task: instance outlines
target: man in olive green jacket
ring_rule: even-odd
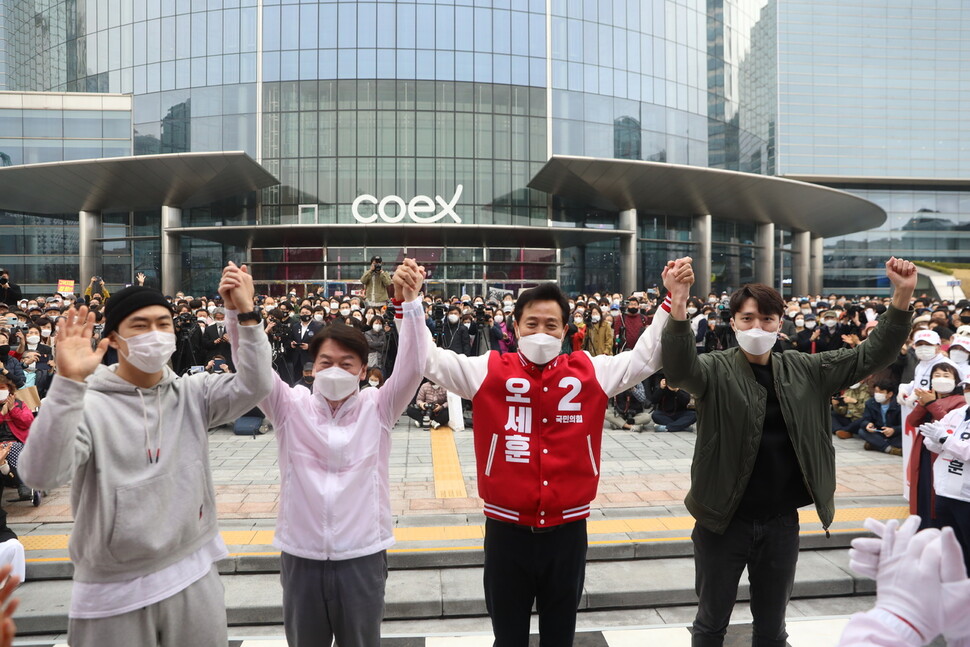
[[[770,286],[750,283],[730,297],[731,322],[740,346],[698,356],[686,309],[686,296],[672,294],[672,313],[663,333],[661,345],[664,371],[668,383],[694,394],[698,419],[690,489],[684,502],[696,521],[693,535],[698,611],[693,626],[693,646],[722,645],[743,568],[748,567],[754,646],[785,646],[785,611],[791,593],[798,554],[798,507],[814,503],[826,531],[834,518],[835,464],[829,413],[832,394],[891,364],[909,335],[912,315],[909,306],[918,276],[914,264],[892,258],[886,263],[886,273],[894,287],[893,303],[865,342],[854,348],[816,354],[772,353],[786,303]]]

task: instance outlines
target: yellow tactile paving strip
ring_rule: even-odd
[[[588,533],[591,537],[590,544],[639,543],[685,540],[690,536],[637,538],[625,539],[593,539],[597,535],[656,533],[693,529],[692,517],[650,517],[609,520],[593,520],[588,522]],[[397,542],[434,542],[480,540],[484,538],[484,527],[480,525],[404,527],[394,529]],[[860,522],[868,517],[882,520],[906,518],[909,509],[904,506],[885,506],[887,507],[844,508],[837,511],[835,523]],[[273,540],[273,530],[255,531],[225,531],[221,533],[226,544],[233,546],[270,546]],[[27,551],[56,550],[67,550],[69,535],[26,535],[19,538]],[[802,535],[814,535],[824,531],[810,526],[819,522],[817,515],[814,511],[801,511],[800,522],[808,526],[801,531]],[[453,550],[476,549],[481,546],[448,546],[444,547],[404,547],[391,550],[394,552],[422,552],[438,550]],[[838,528],[839,532],[862,531],[861,522],[858,527]],[[37,558],[27,561],[62,561],[62,558]],[[276,553],[258,553],[247,552],[234,554],[259,555]]]
[[[452,428],[441,426],[430,431],[435,491],[435,496],[440,499],[455,498],[468,498]]]

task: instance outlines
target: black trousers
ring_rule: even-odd
[[[406,413],[409,417],[421,424],[423,420],[424,415],[428,415],[430,420],[432,420],[442,425],[447,425],[449,421],[449,411],[447,407],[443,408],[438,413],[426,412],[415,405],[409,405],[407,408]]]
[[[962,549],[966,567],[970,572],[970,502],[937,495],[936,500],[936,511],[939,527],[952,527]]]
[[[530,615],[534,601],[538,612],[540,647],[568,647],[573,644],[577,613],[584,585],[587,544],[586,519],[557,526],[552,531],[533,533],[529,528],[501,522],[488,518],[485,527],[484,550],[484,583],[485,599],[495,638],[494,647],[527,647],[529,643]]]
[[[737,589],[742,572],[746,566],[749,574],[750,607],[753,618],[752,647],[785,647],[787,640],[785,614],[792,590],[799,547],[799,527],[797,510],[762,521],[733,519],[724,534],[720,535],[696,524],[692,534],[695,564],[695,589],[700,601],[693,627],[692,647],[721,646],[737,597]]]

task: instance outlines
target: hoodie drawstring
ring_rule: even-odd
[[[147,410],[144,395],[140,389],[136,389],[142,402],[143,414],[143,425],[145,433],[145,446],[149,464],[157,463],[160,456],[161,430],[161,410],[160,391],[156,390],[157,419],[156,426],[156,439],[154,457],[152,452],[150,440],[150,435],[148,427]]]

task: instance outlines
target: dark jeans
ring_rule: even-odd
[[[527,527],[510,524],[487,518],[485,526],[484,553],[484,583],[485,599],[495,638],[494,647],[525,647],[529,645],[530,615],[534,601],[538,612],[540,647],[555,647],[573,645],[577,610],[582,596],[585,574],[587,535],[585,519],[557,526],[551,531],[534,533]]]
[[[449,411],[447,407],[442,408],[442,410],[436,413],[426,412],[415,405],[409,405],[406,412],[409,417],[421,424],[423,423],[423,416],[427,414],[430,420],[432,420],[442,425],[448,425],[449,421]]]
[[[767,520],[753,521],[734,518],[722,536],[696,524],[692,534],[695,564],[695,589],[699,599],[698,611],[693,626],[692,647],[721,646],[737,596],[738,585],[744,567],[748,568],[750,607],[753,618],[752,647],[785,647],[787,638],[785,615],[794,580],[799,547],[799,527],[797,510]]]
[[[843,430],[847,431],[853,434],[857,434],[861,427],[861,418],[854,420],[846,416],[833,412],[831,413],[832,426],[832,432]]]
[[[669,414],[655,410],[652,415],[653,422],[658,425],[663,425],[667,427],[667,431],[671,432],[684,431],[696,422],[696,412],[692,410],[687,410],[671,414]]]
[[[970,573],[970,502],[950,498],[936,495],[936,517],[939,527],[952,527],[962,549],[966,567]]]
[[[887,447],[901,448],[902,444],[902,433],[896,433],[889,437],[884,436],[881,431],[871,432],[860,428],[858,432],[859,438],[871,444],[875,450],[881,451],[885,451]]]

